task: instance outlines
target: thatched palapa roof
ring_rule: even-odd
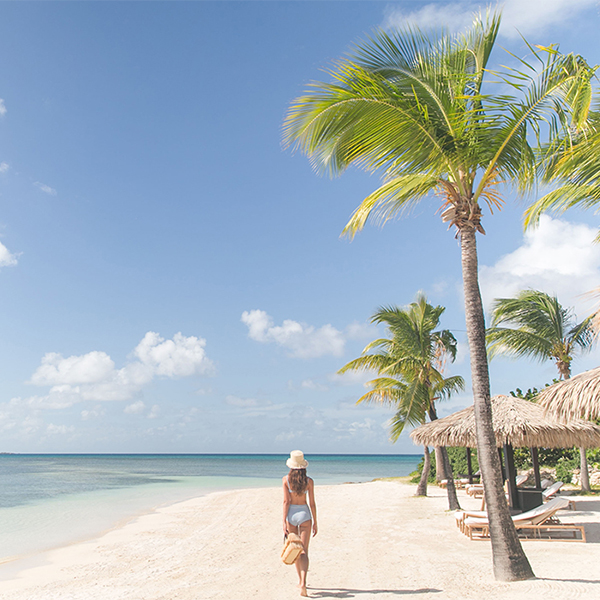
[[[510,396],[499,395],[492,397],[492,419],[498,447],[502,447],[506,441],[516,447],[540,447],[549,448],[573,446],[591,448],[600,447],[600,428],[589,422],[579,420],[563,423],[557,421],[549,415],[545,414],[543,409],[535,403]],[[476,441],[474,407],[470,406],[447,417],[442,418],[416,428],[410,435],[417,445],[477,447]]]
[[[538,396],[538,404],[549,413],[558,418],[567,420],[575,418],[590,419],[600,418],[600,366],[575,376],[570,379],[556,383],[542,390]]]

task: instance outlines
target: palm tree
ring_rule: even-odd
[[[453,392],[464,389],[464,380],[461,376],[442,377],[441,366],[447,356],[453,361],[456,355],[456,340],[449,330],[436,330],[445,308],[441,306],[431,306],[423,294],[419,294],[416,300],[406,308],[390,307],[380,309],[370,318],[373,323],[386,324],[391,337],[378,339],[367,345],[362,356],[350,362],[340,369],[339,374],[352,370],[374,370],[380,376],[367,383],[372,388],[357,401],[382,404],[394,408],[396,412],[391,422],[391,440],[395,443],[406,425],[417,425],[424,422],[427,414],[431,420],[437,419],[435,404],[437,400],[449,397]],[[447,489],[450,510],[460,509],[446,449],[442,448],[437,463],[438,469],[444,467],[448,481]],[[417,495],[426,495],[426,486],[429,469],[428,450],[425,446],[424,453],[425,463]]]
[[[591,350],[594,340],[590,316],[580,323],[576,323],[572,312],[561,305],[556,297],[537,290],[523,290],[515,298],[497,299],[493,305],[492,327],[487,331],[487,339],[491,357],[498,354],[511,354],[518,357],[530,357],[541,361],[554,360],[561,379],[569,379],[571,375],[571,363],[576,353]],[[581,466],[581,485],[583,490],[590,491],[589,475],[585,448],[580,448]],[[501,327],[505,324],[511,327]]]
[[[516,533],[503,492],[501,471],[492,427],[489,377],[485,341],[485,324],[478,280],[476,233],[482,233],[482,204],[493,210],[503,205],[496,184],[512,184],[518,191],[528,191],[536,179],[536,156],[530,141],[542,142],[541,136],[557,137],[565,128],[581,126],[586,120],[592,71],[579,56],[561,54],[554,49],[528,49],[539,64],[529,65],[522,61],[524,72],[508,71],[499,74],[515,95],[488,95],[482,91],[500,22],[499,14],[477,17],[471,29],[459,36],[436,34],[431,37],[413,27],[389,33],[378,31],[332,68],[333,83],[315,83],[290,107],[284,126],[285,140],[310,156],[316,167],[335,175],[353,164],[372,172],[383,171],[386,182],[362,202],[343,231],[352,238],[371,219],[386,221],[435,192],[441,197],[441,218],[455,228],[460,239],[466,318],[478,439],[478,454],[489,514],[495,576],[502,580],[520,580],[534,576]]]

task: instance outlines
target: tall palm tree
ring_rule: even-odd
[[[489,376],[485,343],[485,324],[478,280],[476,233],[482,233],[482,205],[491,211],[503,205],[496,186],[502,182],[522,191],[530,189],[536,178],[536,157],[531,141],[540,142],[543,134],[555,139],[566,127],[578,127],[586,122],[592,71],[579,56],[561,54],[554,49],[529,49],[537,65],[523,64],[523,72],[507,71],[498,75],[515,94],[490,96],[482,91],[500,22],[498,13],[478,18],[464,35],[453,36],[442,33],[429,37],[418,29],[409,27],[390,33],[379,31],[355,48],[351,55],[337,62],[331,72],[333,83],[316,82],[291,105],[284,126],[285,140],[310,156],[316,167],[335,175],[354,163],[369,171],[383,171],[386,182],[362,202],[343,231],[352,238],[371,219],[387,221],[434,192],[441,197],[441,218],[455,228],[460,239],[466,318],[477,429],[478,454],[489,515],[495,576],[502,580],[520,580],[534,576],[517,536],[503,492],[501,471],[492,427]]]
[[[456,340],[449,330],[437,330],[441,316],[446,309],[441,306],[431,306],[423,294],[418,294],[416,301],[405,308],[389,307],[379,309],[371,318],[372,323],[386,324],[391,337],[376,340],[367,345],[362,356],[350,362],[340,369],[339,374],[352,370],[367,370],[376,371],[379,377],[367,383],[372,388],[360,398],[358,402],[378,403],[394,408],[396,412],[391,422],[391,438],[395,443],[406,425],[417,425],[424,422],[426,415],[432,420],[438,419],[434,402],[450,396],[453,392],[464,389],[464,379],[459,376],[443,377],[440,367],[446,357],[453,361],[456,355]],[[448,480],[447,488],[450,510],[460,509],[456,493],[446,449],[442,447],[437,468],[444,466]],[[425,464],[417,495],[426,495],[426,484],[429,467]],[[428,463],[428,449],[425,447],[424,458]]]
[[[591,350],[594,340],[591,324],[593,318],[589,317],[577,324],[571,311],[563,307],[556,297],[537,290],[523,290],[514,298],[498,299],[494,301],[492,325],[486,334],[491,357],[498,354],[511,354],[518,357],[530,357],[541,361],[554,360],[561,379],[569,379],[571,375],[571,363],[576,353]],[[585,448],[580,448],[581,470],[581,486],[583,490],[590,491],[589,475]]]

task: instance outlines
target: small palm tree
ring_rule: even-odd
[[[571,363],[576,353],[591,350],[594,340],[591,324],[593,318],[589,317],[577,324],[571,310],[563,307],[556,297],[537,290],[523,290],[515,298],[499,299],[494,301],[492,326],[487,332],[487,338],[490,355],[509,354],[519,357],[528,357],[542,361],[551,360],[555,362],[560,379],[569,379],[571,375]],[[581,489],[590,490],[587,460],[585,449],[580,449],[581,461]]]
[[[331,73],[332,83],[316,82],[290,108],[283,130],[287,143],[297,145],[321,170],[337,175],[353,164],[384,175],[384,183],[362,202],[343,231],[352,238],[370,219],[385,222],[436,192],[441,199],[441,218],[455,228],[460,241],[467,330],[477,430],[479,463],[484,480],[496,577],[503,580],[529,579],[534,575],[516,534],[503,491],[500,466],[492,424],[489,375],[485,342],[485,322],[478,280],[476,233],[483,233],[483,208],[493,211],[503,206],[497,184],[513,185],[520,192],[531,189],[537,177],[537,148],[544,140],[569,139],[566,133],[581,129],[587,122],[593,72],[580,56],[560,54],[555,48],[529,49],[536,65],[522,60],[523,70],[504,71],[499,76],[514,94],[492,95],[484,92],[484,83],[491,74],[488,64],[500,25],[499,14],[475,18],[473,26],[463,35],[436,34],[430,37],[415,27],[389,33],[380,31],[356,47],[350,56],[337,62]]]
[[[441,366],[447,356],[453,361],[456,355],[456,340],[449,330],[437,330],[441,316],[446,309],[441,306],[431,306],[423,294],[419,294],[415,302],[404,308],[393,307],[381,308],[371,318],[372,323],[386,324],[391,337],[378,339],[367,345],[362,356],[350,362],[339,370],[339,374],[352,370],[372,370],[380,376],[367,383],[372,388],[357,401],[382,404],[394,408],[395,412],[391,422],[391,438],[394,443],[407,425],[420,425],[428,415],[431,421],[437,419],[435,404],[440,399],[447,398],[453,393],[464,388],[464,379],[459,376],[443,377]],[[455,510],[459,507],[447,453],[444,447],[441,451],[442,464],[438,459],[438,468],[444,468],[449,481],[448,489],[450,510]],[[428,449],[424,450],[425,464],[417,495],[426,495],[426,485],[429,468]]]

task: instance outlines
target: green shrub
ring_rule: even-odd
[[[579,455],[577,449],[569,448],[565,449],[559,448],[538,448],[538,458],[540,466],[551,467],[556,467],[560,460],[565,460],[569,461],[576,459]],[[517,469],[530,469],[532,466],[531,452],[529,448],[514,448],[515,465]],[[600,460],[600,451],[597,458]]]
[[[563,457],[557,462],[556,467],[556,477],[557,481],[562,481],[565,483],[571,483],[573,474],[573,470],[579,466],[577,459],[571,458],[567,458]]]
[[[454,477],[466,476],[468,472],[468,468],[466,456],[466,449],[463,447],[447,447],[448,454]],[[436,479],[436,466],[435,453],[432,448],[430,453],[431,461],[431,466],[428,481],[430,483],[435,483]],[[424,464],[424,459],[422,458],[417,467],[417,470],[410,474],[412,483],[419,483]],[[477,457],[477,451],[472,448],[471,455],[472,469],[473,473],[477,472],[479,468]]]

